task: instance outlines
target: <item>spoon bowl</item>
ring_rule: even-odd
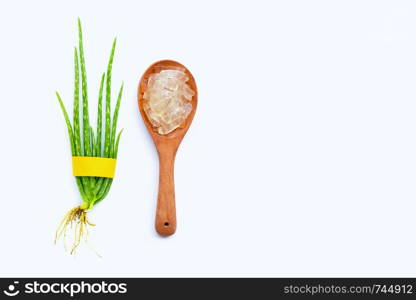
[[[140,80],[138,91],[138,101],[139,109],[145,125],[155,145],[159,159],[159,190],[158,195],[155,227],[157,232],[163,236],[168,236],[174,234],[176,230],[176,209],[175,198],[174,175],[174,165],[176,153],[181,142],[192,122],[197,108],[198,94],[195,81],[190,71],[184,66],[176,61],[168,60],[162,60],[151,65],[144,73]],[[143,108],[143,95],[147,88],[147,84],[150,76],[163,70],[173,70],[181,69],[187,75],[189,79],[187,83],[195,94],[192,98],[192,110],[182,125],[169,133],[164,135],[158,133],[157,128],[153,126]]]

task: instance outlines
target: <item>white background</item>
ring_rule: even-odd
[[[411,1],[207,1],[175,1],[2,1],[0,5],[1,159],[0,276],[18,276],[416,276],[416,188],[416,3]],[[73,47],[76,43],[76,19],[79,15],[83,21],[91,112],[94,118],[100,73],[105,69],[113,37],[119,37],[113,73],[114,92],[124,79],[125,90],[118,124],[126,129],[121,141],[117,174],[109,196],[91,212],[90,219],[97,224],[90,236],[90,243],[104,258],[99,258],[85,245],[75,258],[65,253],[62,246],[53,244],[54,232],[65,212],[81,202],[72,176],[67,131],[53,91],[60,91],[68,108],[72,111],[73,65]],[[179,150],[176,161],[177,233],[169,238],[159,238],[153,229],[158,177],[158,163],[155,149],[139,115],[136,99],[138,80],[148,66],[159,59],[174,59],[184,64],[195,76],[199,90],[199,106],[193,123]]]

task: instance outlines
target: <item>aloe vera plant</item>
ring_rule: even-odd
[[[88,107],[88,93],[87,78],[83,45],[82,29],[80,19],[78,19],[78,37],[79,41],[78,46],[74,48],[74,64],[75,68],[74,77],[74,87],[73,118],[72,125],[69,117],[60,95],[56,91],[56,95],[63,113],[66,124],[70,142],[72,156],[98,157],[111,158],[117,158],[120,138],[122,130],[116,135],[119,110],[123,91],[123,83],[118,93],[116,104],[113,115],[111,113],[111,93],[112,67],[116,44],[115,38],[111,49],[107,70],[102,75],[99,88],[97,121],[95,132],[90,123]],[[86,213],[107,196],[111,187],[113,180],[112,178],[97,177],[87,177],[75,177],[76,182],[82,199],[82,204],[68,211],[57,230],[55,238],[55,242],[62,236],[65,238],[68,226],[75,225],[74,240],[71,251],[72,255],[80,243],[88,235],[88,225],[95,226],[88,221]],[[105,91],[105,116],[103,125],[103,101]],[[80,93],[83,101],[80,107]]]

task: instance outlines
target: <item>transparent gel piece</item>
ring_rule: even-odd
[[[173,131],[184,123],[186,119],[192,111],[192,99],[195,94],[194,92],[187,83],[189,79],[183,69],[164,70],[159,73],[152,74],[148,79],[147,86],[143,96],[143,108],[149,120],[153,126],[157,128],[158,133],[164,135]]]

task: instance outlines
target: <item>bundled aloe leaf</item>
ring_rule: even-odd
[[[95,131],[90,123],[88,107],[88,93],[87,78],[83,46],[82,28],[80,20],[78,18],[78,26],[79,44],[74,50],[74,64],[75,68],[74,77],[74,84],[73,121],[71,122],[66,109],[59,94],[56,94],[65,119],[69,136],[72,156],[117,158],[119,143],[122,130],[116,135],[117,127],[117,122],[123,89],[123,83],[118,93],[116,105],[113,114],[111,114],[111,83],[112,67],[116,43],[116,39],[114,39],[106,72],[102,74],[99,90],[97,122]],[[62,236],[65,238],[68,227],[75,228],[75,234],[71,252],[73,254],[83,238],[84,240],[88,233],[88,225],[92,225],[87,218],[86,212],[92,209],[94,205],[103,200],[108,194],[112,184],[113,180],[112,178],[84,176],[86,177],[75,177],[78,188],[82,198],[82,204],[70,210],[65,216],[57,230],[55,242]],[[103,116],[103,100],[105,93],[104,119]]]

